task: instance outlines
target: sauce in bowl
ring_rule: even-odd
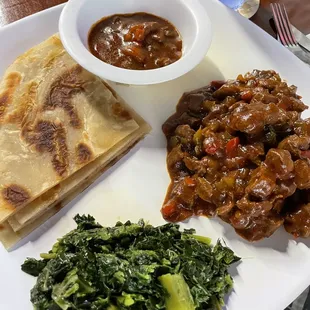
[[[141,12],[130,14],[118,14],[103,18],[92,27],[89,33],[88,40],[89,48],[92,54],[101,60],[114,66],[126,69],[139,70],[146,70],[160,68],[171,64],[180,59],[182,55],[182,41],[181,36],[177,29],[167,20],[151,14]]]

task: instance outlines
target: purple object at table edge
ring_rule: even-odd
[[[245,0],[218,0],[220,1],[227,6],[235,10],[237,10],[239,8],[244,4]]]

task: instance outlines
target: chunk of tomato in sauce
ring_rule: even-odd
[[[165,203],[161,210],[164,219],[170,222],[176,222],[183,221],[188,218],[192,216],[194,214],[193,210],[189,210],[181,207],[172,199],[171,199],[166,203]]]
[[[226,152],[227,156],[231,158],[231,157],[235,157],[237,152],[238,145],[240,144],[240,140],[239,137],[232,138],[234,139],[229,140],[226,146]]]

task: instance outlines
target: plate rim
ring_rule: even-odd
[[[45,9],[28,16],[23,17],[23,18],[8,24],[0,28],[0,34],[1,34],[11,29],[11,28],[20,27],[25,23],[30,23],[37,18],[42,16],[51,14],[55,12],[60,15],[61,11],[66,4],[67,3],[62,3],[57,5],[50,8]],[[282,50],[286,50],[286,57],[294,57],[290,58],[296,65],[299,63],[297,70],[301,69],[305,72],[309,69],[302,61],[298,59],[281,45]],[[266,32],[258,26],[252,22],[248,20],[248,26],[256,28],[255,32],[256,31],[260,33],[260,36],[262,36],[268,40],[273,40],[276,44],[280,44],[271,36]],[[291,291],[290,296],[296,295],[297,298],[301,293],[305,289],[309,286],[308,279],[305,277],[303,281],[297,282],[300,284],[296,290]],[[280,305],[285,307],[293,301],[286,302],[279,298],[279,300],[283,301]],[[216,3],[215,4],[215,0],[211,0],[213,3],[213,5],[221,5]],[[297,61],[292,59],[295,58],[297,59]],[[307,69],[303,69],[301,68],[307,68]],[[291,56],[287,55],[291,54]],[[310,101],[309,106],[310,108]],[[199,1],[205,1],[201,0]],[[273,44],[275,43],[270,43]]]

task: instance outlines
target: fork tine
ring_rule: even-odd
[[[276,10],[275,11],[275,7],[273,3],[271,3],[271,7],[274,19],[275,24],[277,31],[278,37],[283,45],[284,45],[284,41],[282,37],[282,33],[280,27],[279,21]]]
[[[296,40],[294,35],[293,34],[289,20],[286,8],[284,4],[281,5],[281,6],[284,17],[284,19],[286,26],[290,41],[292,45],[298,45],[297,41]]]
[[[277,3],[272,3],[271,6],[273,13],[275,22],[278,32],[279,37],[282,44],[286,46],[289,45],[288,41],[286,37],[286,34],[283,27],[282,21]]]
[[[281,22],[283,26],[283,29],[286,35],[287,41],[289,45],[294,45],[292,41],[291,40],[288,29],[287,23],[283,10],[282,6],[279,3],[278,6]]]
[[[284,38],[285,42],[285,45],[288,46],[290,45],[289,39],[285,28],[284,19],[282,15],[281,8],[280,10],[280,6],[277,2],[276,4],[276,9],[278,16],[280,24],[280,26],[282,30],[282,34]]]

